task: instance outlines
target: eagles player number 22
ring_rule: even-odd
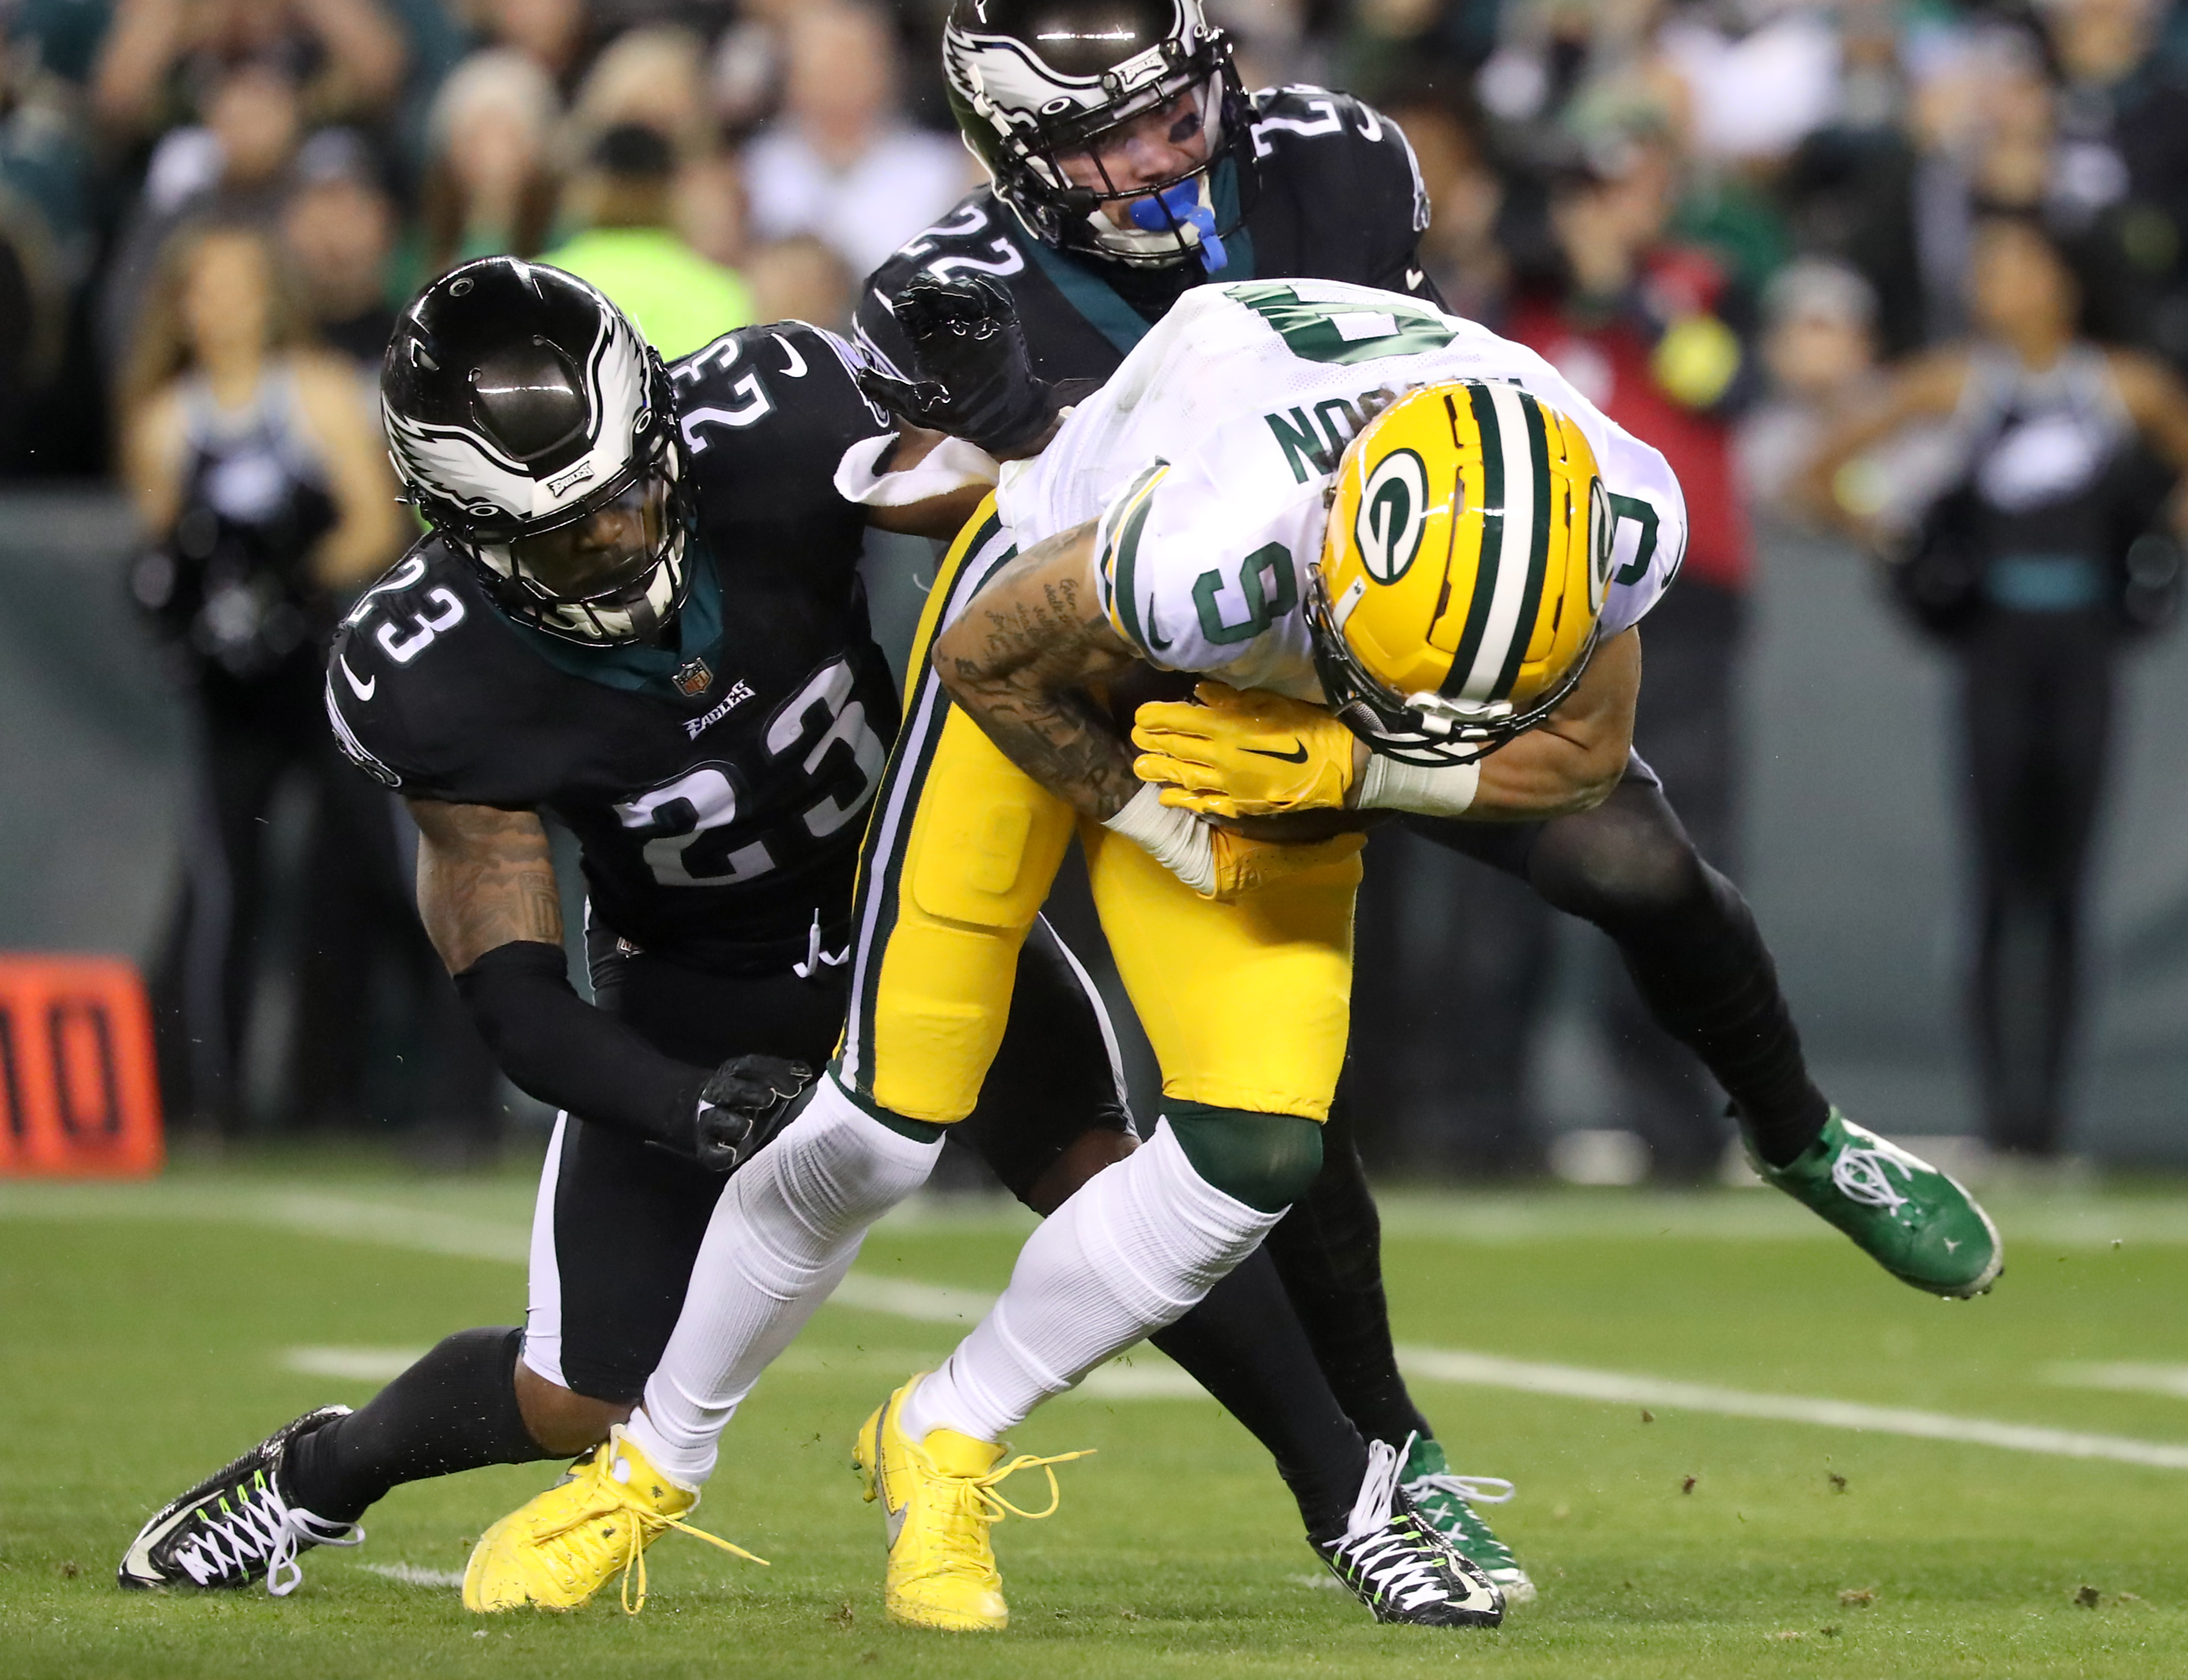
[[[802,753],[799,770],[817,786],[820,797],[804,812],[797,827],[787,825],[769,835],[732,845],[730,832],[737,821],[743,778],[733,764],[705,764],[615,809],[626,829],[656,831],[642,854],[657,883],[670,887],[710,887],[748,882],[778,866],[805,836],[817,840],[836,832],[866,808],[887,760],[887,747],[866,720],[863,702],[851,699],[856,678],[847,662],[838,659],[824,667],[778,712],[767,730],[764,744],[771,762]]]

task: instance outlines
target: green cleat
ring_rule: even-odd
[[[1513,1484],[1500,1478],[1460,1476],[1451,1472],[1441,1443],[1433,1439],[1417,1435],[1411,1442],[1401,1473],[1401,1486],[1421,1517],[1453,1548],[1489,1577],[1502,1591],[1508,1603],[1527,1603],[1536,1597],[1536,1587],[1512,1552],[1496,1535],[1474,1507],[1478,1503],[1504,1503],[1514,1497]]]
[[[1988,1294],[2003,1269],[2002,1239],[1988,1215],[1960,1183],[1914,1155],[1847,1119],[1835,1107],[1818,1142],[1783,1168],[1753,1161],[1759,1175],[1841,1230],[1893,1276],[1913,1286],[1949,1299]]]

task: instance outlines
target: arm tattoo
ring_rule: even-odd
[[[417,887],[420,914],[430,938],[451,974],[463,972],[491,950],[518,940],[561,944],[563,931],[559,894],[545,831],[535,814],[414,799],[409,804],[420,832]]]
[[[1040,783],[1085,813],[1103,820],[1121,808],[1140,787],[1129,745],[1085,692],[1086,685],[1114,678],[1136,662],[1136,654],[1112,628],[1093,585],[1090,523],[1035,545],[984,585],[934,646],[934,663],[944,685],[1005,754]]]

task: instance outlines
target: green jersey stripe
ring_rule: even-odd
[[[1134,582],[1137,547],[1151,509],[1153,488],[1170,464],[1159,460],[1137,476],[1113,505],[1122,510],[1097,570],[1110,596],[1106,604],[1121,634],[1143,653],[1149,650],[1140,620]]]

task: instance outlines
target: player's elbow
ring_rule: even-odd
[[[1622,779],[1628,760],[1628,750],[1623,742],[1595,745],[1576,758],[1570,771],[1556,815],[1573,815],[1591,810],[1604,803]]]
[[[961,618],[938,634],[930,651],[930,662],[944,688],[961,706],[977,711],[976,701],[983,691],[993,686],[1000,675],[984,656],[977,638],[967,632],[967,620]]]

